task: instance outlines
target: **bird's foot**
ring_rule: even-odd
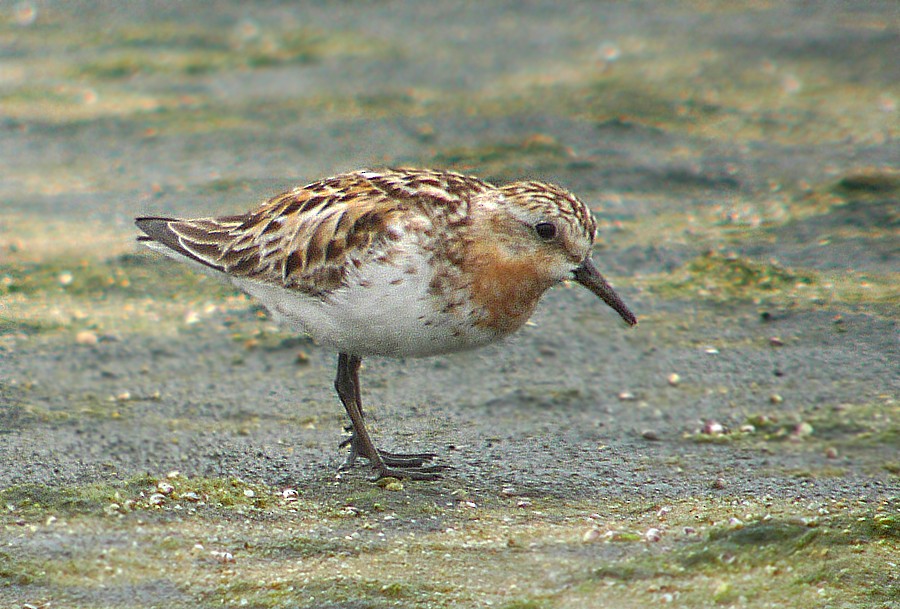
[[[345,471],[351,468],[359,457],[367,459],[372,465],[376,472],[375,479],[389,477],[420,479],[437,479],[437,473],[447,468],[447,466],[437,465],[424,465],[438,455],[430,452],[412,453],[395,453],[376,449],[377,457],[373,458],[361,450],[361,446],[355,435],[341,442],[340,447],[350,446],[350,453],[339,469]]]
[[[437,480],[441,478],[441,472],[450,468],[445,465],[439,465],[412,467],[392,467],[382,464],[383,465],[374,467],[375,471],[370,480],[375,481],[383,478],[390,477],[401,479],[426,480]]]
[[[415,453],[397,453],[376,449],[381,461],[387,466],[396,467],[419,467],[437,457],[436,453],[427,452]],[[358,457],[361,456],[371,461],[377,461],[377,459],[372,459],[361,451],[355,435],[344,440],[339,444],[339,448],[350,446],[350,453],[341,468],[343,470],[348,469],[354,465]]]

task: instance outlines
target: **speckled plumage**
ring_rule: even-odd
[[[137,224],[147,235],[141,241],[173,257],[189,260],[225,277],[266,305],[277,317],[350,358],[350,365],[366,355],[424,356],[479,347],[509,335],[525,323],[545,290],[568,277],[586,285],[633,325],[637,320],[589,262],[596,226],[588,208],[571,193],[555,185],[530,180],[497,187],[476,178],[448,171],[400,169],[345,173],[280,194],[246,214],[187,220],[167,218],[137,218]],[[346,401],[359,401],[349,389],[341,396],[354,422],[353,450],[370,459],[380,474],[385,475],[371,447],[356,443],[362,433]]]

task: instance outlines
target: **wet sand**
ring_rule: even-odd
[[[566,3],[348,3],[82,4],[22,2],[0,16],[0,210],[0,604],[64,607],[513,607],[748,606],[900,607],[900,582],[892,565],[900,549],[900,408],[898,404],[898,244],[900,40],[896,3]],[[386,165],[445,166],[498,182],[529,177],[561,183],[591,205],[601,226],[594,261],[639,316],[632,330],[577,285],[548,293],[529,326],[505,344],[447,358],[365,360],[362,378],[377,441],[387,448],[436,451],[453,468],[442,481],[373,485],[363,467],[336,477],[343,415],[332,388],[336,355],[277,327],[254,301],[135,246],[134,215],[200,215],[241,211],[287,188],[345,170]]]

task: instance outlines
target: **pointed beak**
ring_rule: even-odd
[[[580,266],[573,271],[574,280],[588,289],[600,298],[620,315],[625,322],[632,326],[637,324],[637,320],[635,316],[628,308],[618,295],[602,276],[593,264],[591,258],[588,256]]]

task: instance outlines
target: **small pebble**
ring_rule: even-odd
[[[778,336],[774,336],[769,338],[769,344],[772,346],[779,347],[784,345],[784,343]]]
[[[780,404],[783,402],[783,398],[781,395],[777,394],[772,394],[769,399],[770,403],[775,404]]]
[[[60,285],[64,286],[68,286],[73,282],[74,278],[72,272],[65,271],[59,274],[58,279]]]
[[[713,489],[721,490],[726,488],[727,484],[725,479],[721,477],[717,477],[715,481],[711,485]]]
[[[192,491],[190,491],[181,495],[181,499],[192,502],[199,502],[201,498],[198,494]]]
[[[727,428],[719,422],[712,420],[707,420],[703,425],[701,429],[701,433],[708,435],[723,435],[727,432]]]
[[[405,488],[401,481],[395,479],[394,481],[385,484],[383,488],[387,491],[393,491],[391,492],[401,491]]]
[[[796,523],[811,528],[815,528],[819,526],[821,521],[816,517],[801,517],[796,519]]]
[[[618,399],[622,401],[632,401],[636,399],[636,397],[634,393],[627,391],[623,391],[618,394]]]
[[[647,429],[643,431],[641,435],[645,439],[649,441],[658,441],[659,437],[656,431]]]
[[[644,537],[646,541],[651,542],[657,542],[661,540],[662,536],[662,532],[657,528],[650,528],[645,532]]]
[[[814,431],[814,429],[812,425],[806,422],[800,422],[794,429],[791,435],[796,438],[803,438],[812,435]]]
[[[825,454],[826,458],[831,459],[835,459],[838,457],[838,453],[837,449],[833,447],[830,447],[826,449]]]
[[[158,493],[153,493],[148,499],[148,503],[151,505],[158,506],[164,504],[166,499],[165,495]]]
[[[298,491],[292,488],[286,488],[281,493],[283,498],[287,501],[296,501],[299,499],[299,495]]]
[[[517,508],[527,508],[531,506],[532,505],[530,501],[526,500],[519,500],[516,505]]]
[[[77,344],[84,345],[93,346],[98,344],[99,338],[97,334],[91,331],[85,330],[83,331],[79,331],[76,335],[75,340]]]
[[[306,365],[310,363],[310,357],[307,353],[303,351],[298,351],[295,357],[295,365]]]
[[[251,489],[246,489],[242,492],[244,496],[250,498],[255,497],[255,492]]]
[[[602,536],[599,530],[595,528],[591,528],[583,534],[582,539],[582,543],[589,543],[593,542],[597,540]]]
[[[676,373],[672,373],[667,377],[667,381],[670,386],[677,386],[680,382],[680,377],[681,376]]]
[[[234,563],[235,559],[231,553],[226,551],[211,551],[210,553],[211,557],[218,561],[222,563]]]
[[[156,487],[159,493],[163,495],[170,495],[175,490],[173,485],[165,481],[161,481],[157,483]]]

